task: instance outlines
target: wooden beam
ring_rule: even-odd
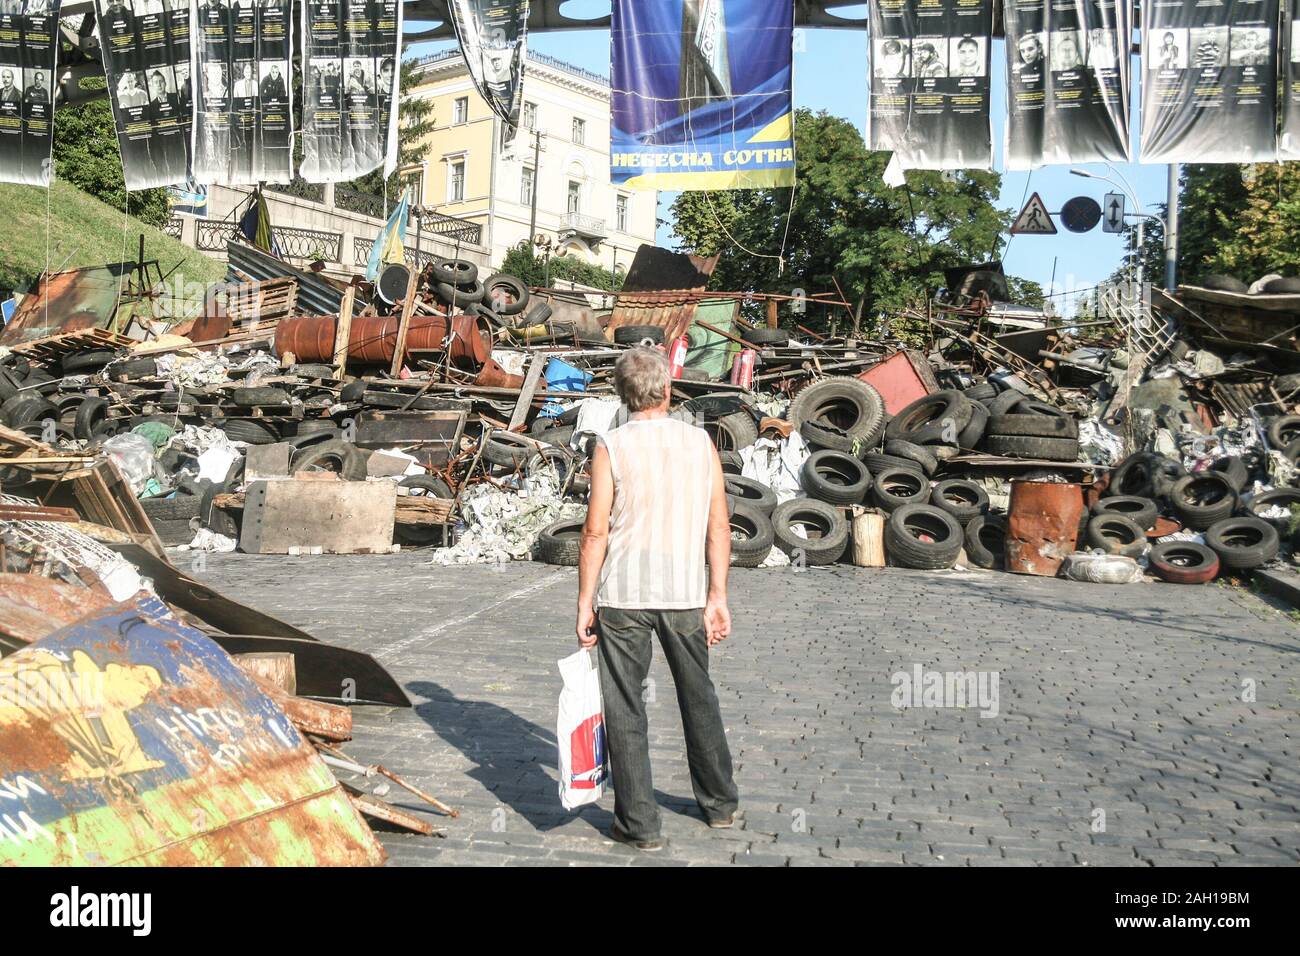
[[[416,287],[419,274],[419,269],[410,268],[408,284],[402,306],[399,322],[393,360],[390,370],[390,375],[395,378],[399,376],[402,366],[411,317],[414,309]]]
[[[543,353],[534,353],[531,357],[528,371],[510,420],[508,428],[513,431],[523,424],[537,388],[547,356]]]
[[[779,326],[778,303],[776,299],[767,299],[766,308],[767,328],[775,329]]]
[[[332,360],[334,378],[338,381],[342,379],[345,372],[349,354],[351,329],[355,296],[355,286],[349,285],[342,297],[334,344]]]

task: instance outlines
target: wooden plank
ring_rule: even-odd
[[[534,353],[531,357],[529,369],[526,375],[524,385],[519,395],[509,423],[509,430],[513,431],[524,423],[535,394],[547,357],[544,353]]]
[[[402,368],[411,317],[415,303],[415,294],[419,271],[415,269],[410,269],[408,284],[401,311],[393,360],[390,369],[390,375],[395,378],[399,376]]]
[[[237,665],[247,673],[273,685],[285,694],[296,695],[297,687],[294,655],[289,652],[253,652],[231,655]]]
[[[391,550],[397,497],[395,486],[387,482],[278,480],[255,482],[246,491],[244,515],[241,527],[240,547],[245,553],[284,554],[295,548],[320,550],[332,554],[387,553]]]
[[[343,294],[337,326],[333,354],[334,379],[341,380],[345,372],[349,353],[351,329],[355,296],[355,287],[350,284]]]
[[[776,299],[768,299],[766,303],[766,313],[767,327],[771,329],[775,329],[779,327],[778,303]]]

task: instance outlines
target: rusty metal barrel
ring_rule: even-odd
[[[1083,507],[1082,487],[1078,484],[1024,481],[1012,481],[1006,542],[1006,570],[1017,573],[1044,576],[1055,576],[1066,557],[1075,550]]]
[[[410,318],[405,351],[443,351],[450,331],[452,335],[449,352],[452,363],[469,370],[476,370],[491,357],[491,330],[482,317],[463,315],[450,319],[442,315],[417,315]],[[291,352],[299,362],[331,362],[338,320],[336,316],[307,316],[283,319],[276,328],[275,352],[278,357]],[[398,327],[398,316],[358,316],[352,321],[348,360],[363,364],[390,364],[396,347]]]

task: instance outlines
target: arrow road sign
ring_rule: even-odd
[[[1106,193],[1102,206],[1104,218],[1103,223],[1103,231],[1109,233],[1121,233],[1124,229],[1124,223],[1126,199],[1124,193]]]
[[[1039,195],[1036,191],[1031,196],[1028,202],[1017,217],[1010,230],[1011,234],[1055,235],[1058,231]]]

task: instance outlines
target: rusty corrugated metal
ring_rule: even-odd
[[[1012,481],[1006,542],[1006,570],[1016,573],[1044,576],[1055,576],[1066,557],[1075,550],[1083,504],[1082,487],[1076,484],[1024,481]]]
[[[0,778],[6,811],[0,818],[0,865],[59,866],[176,865],[277,866],[378,865],[385,854],[322,760],[281,709],[210,639],[176,620],[157,598],[114,606],[71,625],[0,661]]]
[[[125,285],[123,274],[135,269],[134,264],[116,264],[43,274],[34,288],[26,294],[9,322],[0,329],[0,345],[13,346],[61,333],[89,329],[111,330],[117,310],[118,295]]]
[[[607,327],[609,335],[619,327],[635,325],[657,326],[665,329],[665,340],[670,341],[686,332],[694,319],[700,296],[681,293],[704,291],[719,259],[718,255],[707,258],[693,255],[667,253],[649,246],[641,246],[629,270],[625,287],[635,291],[620,294]]]
[[[111,606],[113,601],[102,588],[92,588],[65,583],[35,574],[2,573],[0,577],[0,638],[10,638],[9,644],[26,644],[36,641],[92,612]]]

